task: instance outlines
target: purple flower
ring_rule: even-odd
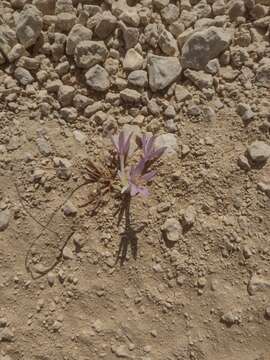
[[[148,190],[144,185],[149,181],[155,176],[155,171],[151,171],[147,173],[143,174],[145,167],[145,163],[144,159],[141,159],[137,165],[131,167],[128,180],[128,189],[130,193],[131,196],[142,195],[142,196],[146,196],[150,195]]]
[[[120,161],[120,168],[123,173],[124,170],[125,162],[129,152],[130,146],[130,141],[133,133],[126,134],[124,131],[122,131],[118,134],[120,135],[112,136],[111,139],[113,144],[118,154]]]
[[[148,136],[144,134],[141,139],[142,146],[143,152],[143,158],[145,162],[150,161],[152,161],[158,159],[163,154],[166,149],[166,147],[162,147],[158,149],[155,148],[155,142],[156,138],[153,136]]]

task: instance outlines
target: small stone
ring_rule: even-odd
[[[96,65],[89,69],[85,75],[87,85],[92,89],[96,91],[103,92],[109,89],[110,85],[110,81],[108,72],[101,66],[97,64],[98,65]]]
[[[153,5],[159,10],[163,9],[164,7],[168,6],[170,1],[168,0],[153,0]]]
[[[7,327],[6,327],[1,331],[0,332],[0,342],[13,342],[14,340],[14,334],[12,330]]]
[[[270,289],[270,280],[260,277],[256,275],[253,275],[250,280],[248,284],[248,288],[247,288],[250,295],[253,295],[257,293],[258,292],[262,292],[266,290],[266,289]]]
[[[228,326],[233,326],[231,325],[239,323],[239,319],[237,315],[230,311],[230,312],[225,313],[221,318],[221,321],[227,325]]]
[[[67,85],[61,85],[59,88],[58,92],[58,96],[59,102],[60,102],[62,106],[67,106],[71,104],[74,96],[75,94],[75,88],[71,86]]]
[[[244,122],[248,122],[254,118],[255,114],[251,109],[249,105],[244,103],[239,103],[236,110],[239,116],[241,116],[241,117]]]
[[[185,227],[189,227],[193,226],[193,225],[195,221],[196,215],[196,211],[194,207],[193,206],[189,206],[184,210],[182,220],[183,218],[183,223]]]
[[[181,66],[179,60],[175,57],[165,57],[154,55],[150,55],[148,58],[148,69],[149,83],[152,91],[156,91],[164,89],[168,86],[178,78],[181,72]]]
[[[170,219],[167,219],[161,228],[162,232],[163,232],[166,239],[172,242],[177,242],[180,238],[182,234],[182,229],[181,225],[177,219],[173,218],[168,218]]]
[[[75,49],[75,56],[74,56],[77,66],[81,68],[88,69],[93,66],[97,64],[104,63],[105,60],[108,52],[104,42],[102,41],[95,41],[85,40],[79,42]]]
[[[53,286],[55,282],[56,276],[56,274],[52,272],[49,272],[47,276],[48,284],[51,286]]]
[[[136,28],[131,27],[127,27],[123,22],[119,22],[119,25],[121,29],[123,36],[125,44],[126,49],[132,48],[133,47],[138,43],[139,35],[139,30]]]
[[[132,71],[141,69],[143,65],[143,58],[135,49],[131,48],[126,53],[125,57],[123,61],[123,66],[124,70],[128,71]]]
[[[28,48],[35,44],[41,33],[43,23],[42,18],[42,14],[34,5],[26,4],[24,8],[20,13],[17,20],[16,27],[16,34],[19,41],[25,48]]]
[[[62,107],[60,111],[61,118],[67,122],[72,122],[76,120],[78,116],[78,114],[77,110],[73,107]]]
[[[166,149],[164,153],[163,156],[168,156],[168,157],[176,154],[178,149],[178,145],[177,136],[174,134],[164,134],[157,136],[155,143],[155,144],[157,148],[164,147],[165,145]]]
[[[180,85],[177,84],[175,87],[175,97],[178,102],[184,102],[182,101],[188,100],[192,98],[192,95],[190,93],[184,86]]]
[[[45,156],[49,156],[51,153],[52,152],[51,147],[47,140],[45,138],[41,137],[40,137],[36,139],[36,142],[39,150],[41,154]]]
[[[260,63],[258,68],[256,72],[256,81],[258,86],[266,87],[266,88],[270,89],[270,59],[264,58]]]
[[[91,103],[91,99],[87,96],[79,94],[76,94],[73,99],[73,104],[77,110],[81,110],[85,109],[85,107]]]
[[[27,69],[21,67],[17,67],[15,71],[14,72],[14,76],[18,81],[20,84],[25,86],[32,83],[34,80],[34,79],[31,74]]]
[[[5,210],[0,211],[0,231],[3,231],[7,229],[10,221],[11,215],[10,210],[7,209]]]
[[[69,201],[64,205],[63,210],[65,216],[76,216],[78,211],[74,204],[70,201]]]
[[[265,310],[265,316],[269,321],[270,319],[270,306],[267,306]]]
[[[56,24],[56,30],[60,32],[68,33],[73,28],[76,23],[76,21],[77,19],[75,14],[71,13],[64,12],[57,15]]]
[[[66,51],[67,55],[73,55],[75,51],[75,49],[79,42],[84,41],[91,40],[93,35],[91,30],[84,26],[80,24],[75,24],[72,28],[69,34],[68,35],[66,45]]]
[[[158,43],[163,53],[169,56],[177,56],[179,53],[177,42],[176,40],[170,32],[165,29],[161,32]]]
[[[169,4],[161,10],[161,15],[162,19],[165,23],[169,25],[170,24],[177,20],[179,17],[179,7],[173,4]]]
[[[74,257],[73,253],[71,248],[67,246],[65,246],[63,250],[63,258],[68,260],[72,260]]]
[[[126,345],[116,345],[112,346],[112,351],[117,357],[122,358],[127,358],[131,357],[129,355],[128,349]]]
[[[250,145],[248,146],[247,150],[248,154],[253,162],[257,164],[265,163],[270,156],[270,146],[266,143],[262,141],[255,141]]]
[[[246,12],[245,5],[244,1],[240,0],[231,0],[229,3],[228,15],[232,21],[235,20],[239,17],[241,17],[245,15],[245,10]]]
[[[197,87],[201,90],[209,88],[212,88],[213,84],[213,79],[212,75],[204,73],[203,71],[196,71],[188,69],[187,68],[184,72],[184,75]]]
[[[148,82],[147,72],[143,70],[135,70],[130,73],[128,77],[128,83],[134,86],[136,86],[142,88],[147,86]]]
[[[123,101],[123,102],[131,104],[135,104],[139,102],[140,102],[141,98],[141,94],[135,90],[131,89],[125,89],[120,92],[120,97]]]
[[[164,114],[165,116],[169,118],[174,118],[176,116],[176,112],[173,106],[171,105],[170,105],[165,109]]]
[[[214,75],[218,73],[219,73],[220,65],[218,59],[213,59],[209,61],[206,65],[205,70],[212,75]]]
[[[86,144],[87,139],[87,135],[79,130],[74,130],[73,133],[74,137],[76,140],[77,141],[81,144],[83,145]]]
[[[71,169],[72,167],[72,163],[68,160],[64,158],[60,158],[56,157],[54,158],[53,159],[54,164],[57,168],[57,170],[56,172],[58,177],[62,179],[67,180],[69,179],[72,173]]]
[[[98,319],[93,323],[93,327],[96,332],[99,333],[102,331],[103,331],[104,327],[104,326],[103,322],[99,319]]]
[[[25,50],[24,46],[20,44],[16,44],[10,51],[7,55],[9,61],[12,62],[16,61],[18,59],[25,54]],[[0,47],[1,49],[1,44]]]
[[[231,40],[231,35],[229,32],[217,27],[212,26],[210,28],[195,32],[185,43],[182,49],[182,64],[183,68],[188,68],[196,70],[200,70],[204,69],[208,62],[212,59],[217,57],[224,51],[228,48]]]
[[[104,39],[111,35],[115,29],[117,24],[117,18],[109,11],[103,11],[102,15],[101,15],[99,20],[96,25],[95,29],[95,33],[99,38],[103,40]]]
[[[243,170],[248,171],[251,169],[249,162],[246,156],[242,155],[240,155],[237,162],[239,167]]]

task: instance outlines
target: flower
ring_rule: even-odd
[[[145,169],[145,163],[144,159],[141,159],[137,165],[131,167],[128,178],[128,186],[126,190],[128,190],[129,191],[131,196],[142,195],[142,196],[146,196],[150,195],[148,189],[143,185],[149,181],[156,175],[155,171],[151,171],[147,173],[143,174],[143,173]]]
[[[124,172],[125,163],[129,152],[130,146],[130,141],[133,134],[132,132],[128,134],[127,134],[123,131],[122,131],[118,134],[120,135],[112,136],[111,139],[113,144],[118,154],[120,162],[120,168],[121,172]]]
[[[150,161],[152,161],[158,159],[163,154],[166,149],[166,147],[162,147],[158,149],[155,148],[155,143],[156,137],[152,136],[148,136],[144,134],[141,139],[142,146],[143,152],[143,158],[145,162]]]

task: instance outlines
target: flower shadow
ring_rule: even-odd
[[[138,245],[138,238],[137,234],[139,234],[145,228],[146,224],[144,224],[136,228],[132,225],[131,217],[130,212],[131,198],[130,194],[125,194],[118,210],[118,227],[124,218],[124,230],[120,236],[119,246],[116,258],[115,265],[119,262],[122,267],[127,259],[127,255],[130,247],[132,257],[135,261],[137,259]]]

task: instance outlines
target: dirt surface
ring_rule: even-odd
[[[167,50],[168,43],[154,47],[140,39],[136,49],[145,60],[149,51],[160,56],[186,61],[189,65],[163,88],[155,89],[159,82],[142,87],[130,86],[127,82],[128,70],[123,69],[122,63],[127,50],[118,27],[129,26],[145,35],[145,23],[130,25],[136,14],[123,16],[114,10],[114,1],[96,2],[90,10],[91,1],[0,1],[0,53],[3,58],[0,73],[0,360],[87,360],[124,358],[138,360],[270,360],[270,201],[270,144],[270,111],[269,20],[269,3],[265,1],[224,1],[198,1],[170,2],[180,9],[179,18],[184,11],[197,16],[193,23],[186,22],[183,31],[200,27],[196,21],[224,16],[224,29],[234,34],[229,47],[212,56],[222,64],[217,73],[212,75],[198,64],[193,65],[192,54],[186,54],[178,36],[160,14],[170,1],[128,2],[122,9],[147,9],[152,12],[151,23],[164,24],[178,41],[179,50]],[[99,199],[99,184],[85,184],[87,158],[99,163],[112,146],[108,135],[124,128],[139,133],[152,132],[160,142],[164,133],[170,136],[164,140],[168,150],[155,165],[157,176],[149,185],[150,197],[132,197],[129,214],[124,214],[119,224],[119,195],[108,193],[93,212],[93,204],[84,205],[91,198]],[[106,67],[110,77],[110,91],[98,77],[98,85],[85,82],[86,71],[74,57],[59,48],[52,34],[68,36],[74,23],[69,19],[73,16],[88,29],[98,29],[97,20],[89,23],[82,19],[95,17],[96,7],[114,13],[116,24],[109,38],[103,37],[108,50]],[[42,24],[40,29],[43,39],[22,40],[19,33],[14,43],[4,36],[3,23],[15,30],[19,23],[18,16],[27,2],[37,6]],[[253,35],[252,41],[240,45],[247,53],[247,58],[241,64],[224,61],[224,51],[233,55],[242,33],[242,40],[247,32]],[[164,235],[167,219],[172,219],[177,225],[176,241],[168,241]],[[27,51],[14,59],[9,53],[20,43]],[[67,18],[53,20],[55,3]],[[212,77],[210,89],[201,84],[204,75]],[[15,70],[28,69],[26,84]],[[212,9],[207,16],[199,16],[199,6]],[[176,92],[184,89],[189,92],[183,101]],[[223,9],[214,16],[215,3]],[[115,60],[119,70],[108,70]],[[130,88],[136,92],[123,95],[122,91]],[[70,99],[62,95],[68,91],[73,92]],[[150,71],[145,62],[138,68]],[[84,97],[75,101],[74,96],[79,94]],[[49,83],[60,80],[60,85]],[[67,70],[58,67],[64,63]],[[119,45],[112,44],[119,38]],[[259,76],[267,67],[264,76]],[[34,58],[38,65],[31,63]]]

